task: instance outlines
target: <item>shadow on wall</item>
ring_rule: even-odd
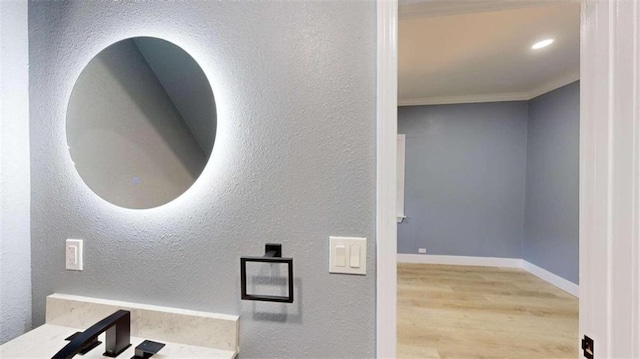
[[[274,303],[254,301],[251,302],[252,311],[242,311],[251,316],[252,320],[266,322],[277,322],[299,324],[303,324],[303,307],[302,303],[303,293],[302,278],[294,278],[294,299],[294,303]],[[258,277],[254,280],[267,282],[271,285],[276,284],[279,288],[286,288],[287,278],[262,277]],[[286,290],[283,289],[280,295],[286,295]]]
[[[263,263],[250,262],[247,266],[247,288],[248,286],[247,294],[259,295],[282,296],[289,296],[288,289],[289,280],[286,268],[287,264]],[[241,308],[246,308],[250,303],[252,310],[244,312],[254,320],[268,322],[282,322],[302,324],[302,280],[300,277],[291,279],[294,280],[293,293],[294,299],[294,303],[281,303],[258,301],[242,301]]]

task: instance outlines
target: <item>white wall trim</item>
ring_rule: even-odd
[[[433,264],[456,265],[479,266],[513,268],[522,268],[522,259],[518,258],[481,257],[469,256],[430,255],[416,254],[398,254],[398,263],[412,263]]]
[[[522,262],[522,269],[555,286],[576,297],[579,297],[579,287],[578,285],[555,274],[546,270],[527,261],[523,259]]]
[[[404,207],[405,199],[405,165],[406,143],[406,134],[398,134],[397,139],[397,199],[396,197],[397,203],[396,213],[397,217],[397,223],[401,223],[406,217],[404,212],[405,206]]]
[[[569,73],[562,77],[556,78],[537,87],[528,92],[529,100],[557,89],[572,83],[580,79],[580,75],[579,70],[573,73]]]
[[[455,104],[470,103],[498,102],[517,101],[524,101],[530,98],[528,93],[504,93],[500,94],[475,95],[463,96],[456,96],[434,97],[398,99],[398,106],[410,106],[433,105]]]
[[[398,106],[404,106],[440,105],[451,104],[478,103],[494,102],[527,101],[544,94],[574,82],[580,79],[580,72],[572,72],[543,84],[527,92],[502,93],[477,95],[457,96],[430,97],[420,98],[402,98],[398,99]]]
[[[580,185],[580,336],[587,335],[595,341],[594,358],[640,358],[640,242],[640,2],[623,0],[584,0],[582,7],[581,62]]]
[[[376,214],[376,358],[395,358],[397,342],[396,326],[397,290],[397,263],[396,258],[397,246],[396,189],[397,113],[397,40],[398,4],[397,0],[382,0],[377,2],[377,125]]]
[[[429,1],[407,1],[400,6],[399,15],[401,19],[405,19],[429,17],[435,17],[466,14],[484,12],[511,10],[544,6],[552,6],[569,4],[578,2],[580,0],[481,0],[454,1],[448,0],[431,0]]]
[[[514,268],[520,268],[570,294],[576,297],[579,297],[579,286],[576,284],[531,263],[523,259],[519,258],[486,257],[464,256],[434,255],[408,254],[398,254],[398,263],[438,264],[447,265],[482,266],[491,267]]]

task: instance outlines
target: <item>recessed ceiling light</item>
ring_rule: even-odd
[[[550,45],[554,42],[554,39],[545,39],[534,44],[531,48],[535,50],[540,49],[546,47]]]

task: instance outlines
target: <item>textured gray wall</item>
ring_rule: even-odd
[[[533,99],[529,103],[529,118],[528,135],[525,234],[523,244],[523,258],[532,263],[573,282],[578,284],[579,264],[579,104],[579,81]]]
[[[504,102],[496,103],[399,107],[399,133],[406,134],[405,219],[398,227],[398,253],[418,253],[418,248],[426,248],[428,254],[521,258],[521,249],[524,219],[527,119],[527,102]]]
[[[60,2],[40,1],[30,3],[31,146],[32,194],[33,316],[35,326],[44,322],[44,296],[58,292],[241,315],[240,334],[241,356],[290,358],[313,357],[373,357],[375,346],[375,2],[366,2],[86,2]],[[184,48],[201,64],[212,85],[218,111],[218,128],[212,157],[194,187],[173,202],[151,210],[126,210],[104,202],[86,187],[74,169],[66,145],[64,121],[67,101],[76,78],[86,63],[101,49],[122,38],[145,35],[165,38]],[[262,254],[264,242],[282,242],[284,255],[295,258],[296,302],[292,304],[242,302],[239,298],[239,256]],[[328,236],[364,236],[368,238],[368,276],[329,275],[328,270]],[[85,238],[85,270],[81,272],[64,271],[64,239]]]
[[[13,1],[0,1],[0,87],[0,191],[0,344],[5,342],[31,329],[31,306],[30,203],[29,137],[28,62],[27,1]]]

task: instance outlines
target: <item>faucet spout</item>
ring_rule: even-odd
[[[70,359],[96,340],[101,333],[106,332],[106,339],[105,341],[106,351],[104,355],[110,357],[116,357],[130,346],[130,312],[125,310],[119,310],[98,322],[83,332],[73,337],[70,342],[51,358],[54,359]]]

